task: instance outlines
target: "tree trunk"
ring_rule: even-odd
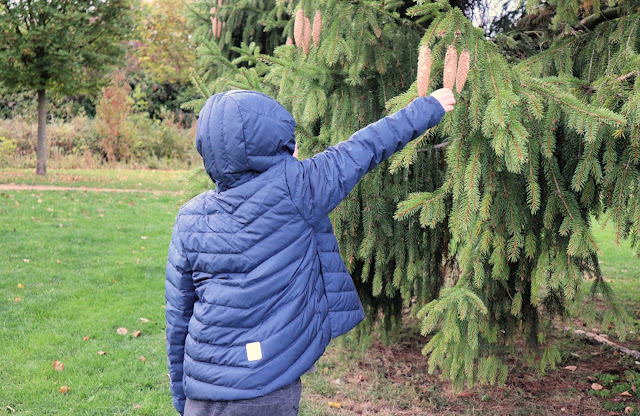
[[[46,129],[46,90],[42,89],[37,91],[38,111],[38,126],[37,149],[37,156],[36,175],[46,175],[47,148]]]

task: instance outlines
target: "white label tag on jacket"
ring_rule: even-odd
[[[260,342],[252,342],[254,343],[250,343],[246,344],[246,348],[248,361],[254,361],[262,359],[262,354],[261,349]]]

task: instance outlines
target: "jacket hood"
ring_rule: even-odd
[[[196,141],[196,147],[204,162],[205,170],[216,184],[217,190],[221,192],[240,185],[252,179],[284,159],[292,156],[295,145],[295,129],[296,123],[291,114],[280,104],[272,98],[264,94],[252,91],[228,91],[228,92],[216,94],[209,98],[199,113]]]

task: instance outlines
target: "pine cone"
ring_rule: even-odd
[[[303,52],[306,54],[309,52],[311,43],[312,31],[311,25],[310,21],[308,17],[304,16],[303,18],[304,22],[303,30],[302,43]]]
[[[212,16],[210,18],[212,26],[212,33],[214,37],[218,37],[218,19]],[[209,10],[212,15],[216,14],[217,10],[217,7],[213,7]]]
[[[461,92],[467,79],[469,71],[470,63],[470,54],[468,50],[464,50],[459,57],[457,68],[456,79],[456,89],[457,93]]]
[[[418,63],[417,81],[418,85],[418,95],[422,97],[426,95],[430,81],[430,75],[432,62],[431,55],[431,51],[427,44],[426,44],[421,47],[419,54]]]
[[[302,47],[304,28],[304,11],[301,9],[299,9],[296,14],[294,24],[294,38],[295,44],[298,48]]]
[[[453,89],[454,83],[455,83],[457,64],[457,55],[456,51],[455,46],[451,45],[447,50],[445,57],[444,64],[443,84],[445,88]]]
[[[320,43],[320,38],[322,26],[322,15],[320,11],[316,11],[313,24],[313,42],[315,47],[318,48]]]

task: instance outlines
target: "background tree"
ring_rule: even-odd
[[[227,45],[235,37],[198,36],[204,81],[198,84],[204,95],[230,88],[247,88],[264,91],[285,105],[299,122],[297,136],[303,155],[310,155],[344,139],[359,128],[403,106],[417,96],[416,67],[419,47],[429,47],[432,59],[427,93],[442,86],[443,79],[456,72],[458,54],[466,50],[470,65],[466,87],[457,93],[458,106],[445,120],[367,176],[332,215],[342,253],[368,310],[368,323],[359,328],[364,336],[378,316],[383,315],[383,335],[398,321],[403,306],[408,307],[422,320],[422,333],[436,332],[425,348],[432,370],[438,369],[455,384],[504,381],[507,373],[503,355],[520,347],[522,360],[542,371],[560,360],[558,349],[547,339],[554,316],[575,317],[612,326],[624,337],[626,316],[600,272],[595,244],[590,231],[593,217],[606,216],[616,222],[620,239],[630,235],[636,242],[640,226],[640,136],[640,35],[640,13],[637,0],[611,3],[558,1],[552,5],[531,1],[522,26],[509,28],[498,43],[515,52],[508,57],[458,10],[443,2],[417,4],[409,8],[402,2],[374,1],[360,2],[303,0],[295,3],[280,1],[260,21],[266,30],[279,32],[282,45],[267,54],[258,42]],[[589,296],[601,297],[608,307],[602,314],[584,301],[584,276],[593,278]],[[224,23],[226,15],[224,6],[215,13]],[[517,345],[521,337],[526,338],[525,348]],[[296,45],[284,43],[290,36]],[[202,2],[204,10],[214,5]],[[227,21],[227,31],[235,28]]]
[[[129,43],[130,47],[126,71],[136,100],[136,111],[147,111],[151,118],[160,118],[165,111],[175,112],[187,126],[192,118],[192,114],[185,115],[180,108],[181,104],[190,99],[196,92],[192,85],[191,75],[195,59],[195,51],[191,42],[187,19],[188,9],[183,1],[179,0],[143,1],[137,17],[134,40]]]
[[[141,40],[134,53],[138,58],[139,64],[146,72],[150,73],[153,79],[158,82],[167,82],[187,84],[190,80],[190,70],[194,64],[195,54],[190,42],[190,35],[185,14],[187,10],[183,2],[179,0],[161,0],[141,3],[141,14],[136,31]]]
[[[29,89],[37,91],[38,107],[38,137],[36,174],[46,175],[47,144],[46,139],[46,113],[47,91],[55,91],[64,95],[95,90],[103,84],[103,75],[108,72],[124,53],[124,41],[133,28],[132,4],[129,0],[77,1],[52,0],[47,2],[31,0],[6,1],[0,3],[0,81],[8,87],[16,89]]]

